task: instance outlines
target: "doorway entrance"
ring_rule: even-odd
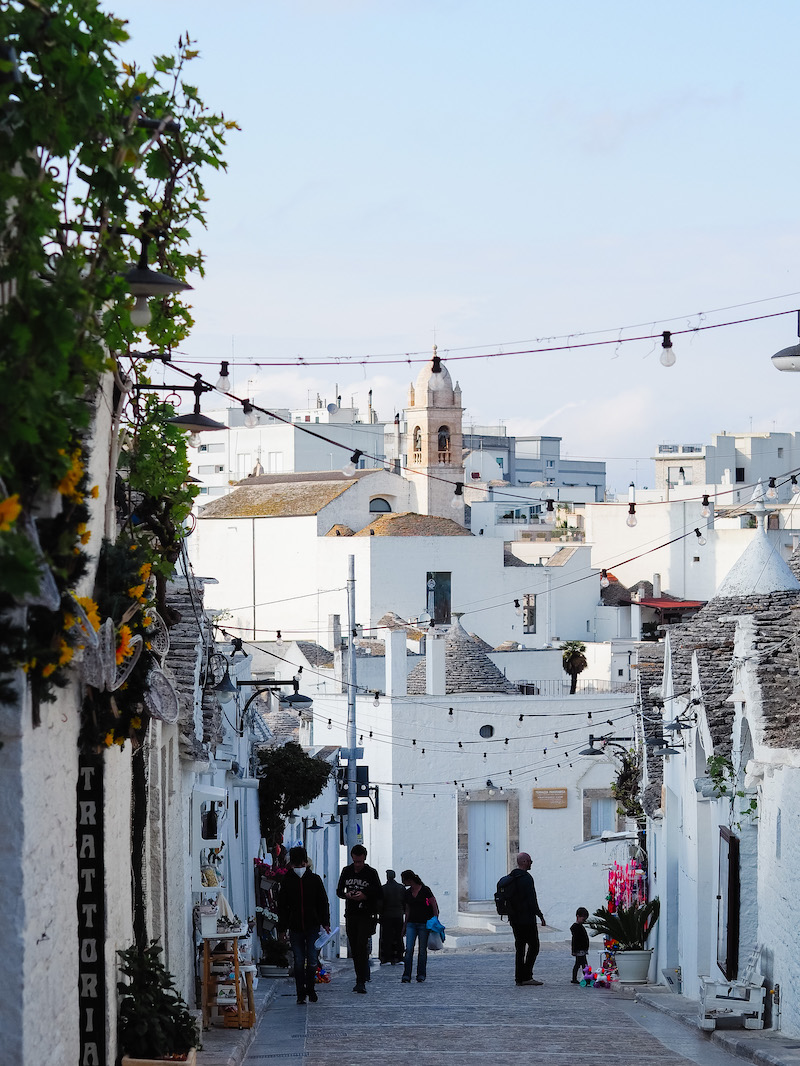
[[[468,876],[469,880],[469,899],[473,901],[493,900],[497,881],[508,872],[508,812],[507,803],[494,801],[470,801],[468,808],[468,828],[469,850]]]

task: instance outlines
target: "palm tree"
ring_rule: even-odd
[[[570,695],[576,692],[578,675],[585,670],[588,664],[585,655],[586,645],[578,640],[565,641],[562,647],[562,662],[564,671],[571,677]]]

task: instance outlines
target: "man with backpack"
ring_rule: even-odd
[[[547,924],[539,906],[535,886],[530,871],[532,864],[531,856],[524,852],[517,855],[517,868],[498,882],[495,898],[498,912],[507,915],[514,935],[515,947],[515,981],[518,986],[529,985],[541,986],[543,982],[533,979],[533,967],[539,951],[539,939],[537,925],[537,916],[543,926]]]

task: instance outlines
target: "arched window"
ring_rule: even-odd
[[[390,503],[384,498],[377,497],[371,500],[370,499],[369,510],[372,513],[389,513],[392,509]]]
[[[418,426],[414,428],[413,437],[413,462],[420,465],[422,461],[422,435],[420,427]]]
[[[441,463],[450,463],[450,431],[448,426],[444,425],[439,427],[437,437],[438,461]]]

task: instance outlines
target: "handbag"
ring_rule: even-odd
[[[437,951],[442,949],[445,938],[445,927],[437,917],[432,917],[426,922],[426,927],[429,931],[428,940],[428,949],[432,951]]]

